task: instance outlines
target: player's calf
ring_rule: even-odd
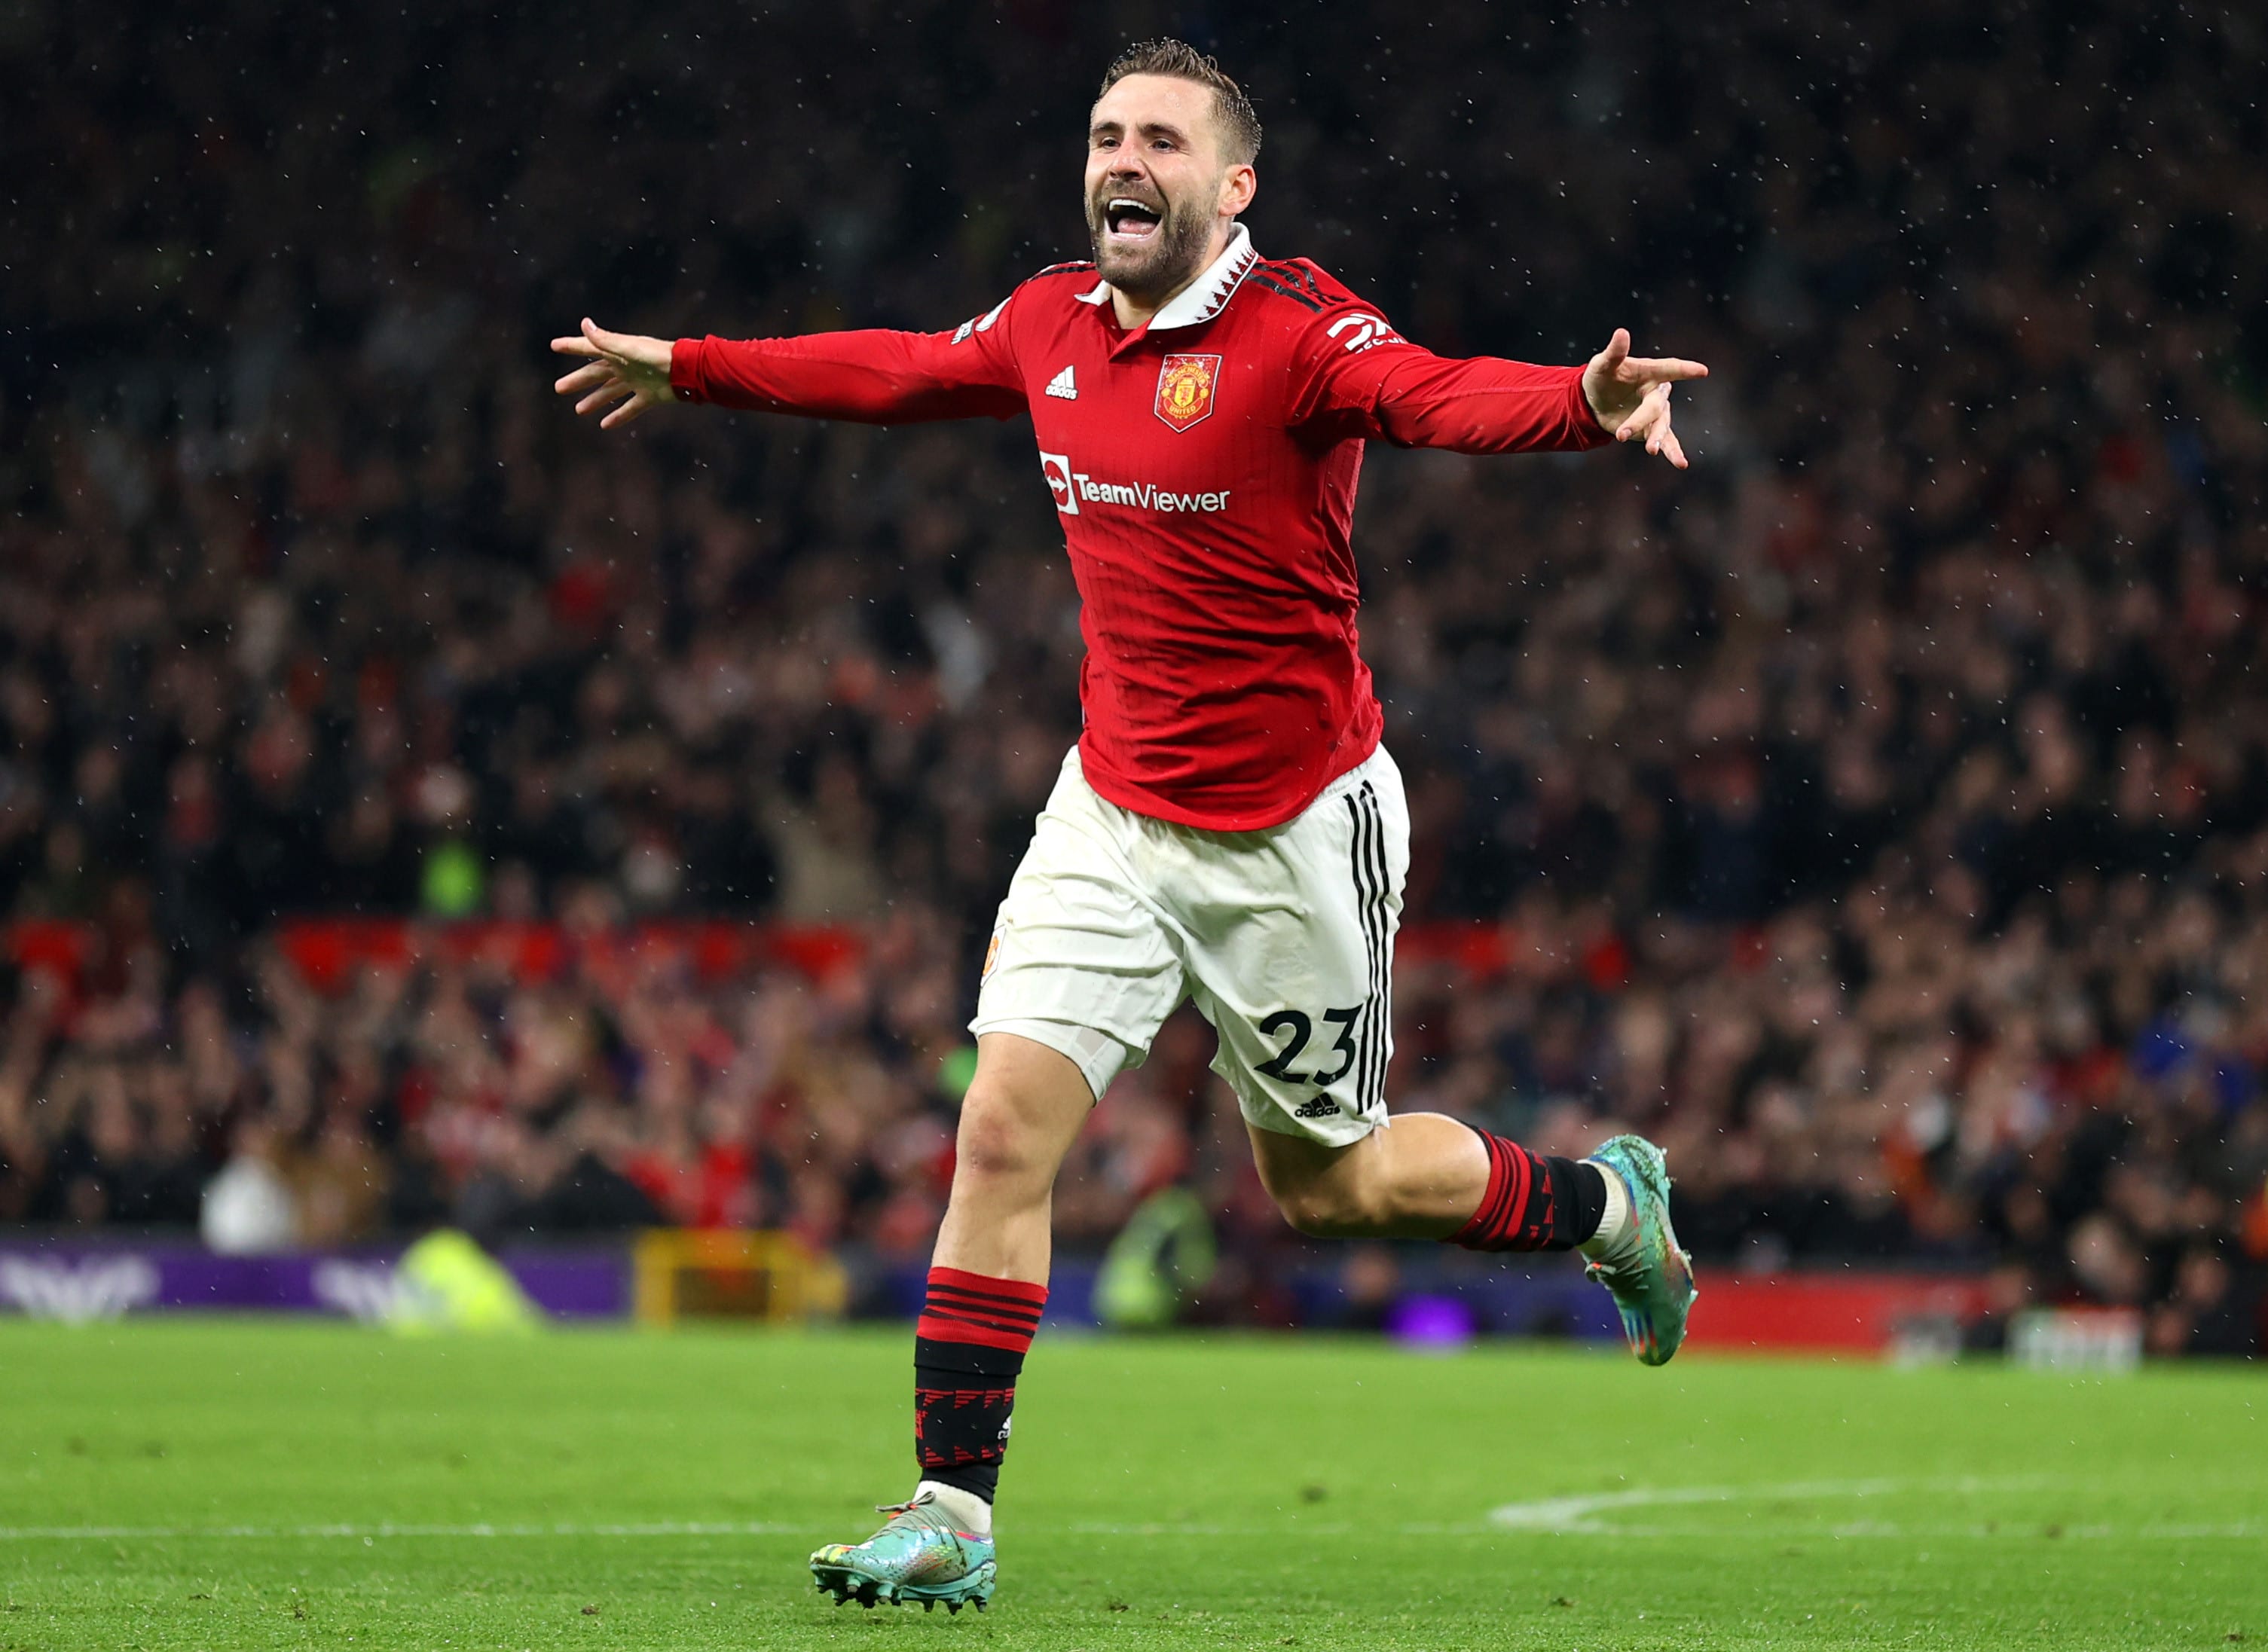
[[[1354,1178],[1303,1183],[1274,1196],[1280,1213],[1294,1230],[1310,1237],[1339,1238],[1381,1236],[1394,1225],[1394,1203],[1383,1191]]]
[[[1485,1211],[1502,1171],[1488,1138],[1446,1115],[1420,1112],[1395,1116],[1351,1143],[1336,1144],[1254,1127],[1250,1132],[1262,1182],[1290,1225],[1313,1237],[1451,1238],[1473,1224],[1476,1210]],[[1580,1217],[1572,1200],[1562,1200],[1560,1209],[1569,1222]],[[1519,1248],[1544,1248],[1532,1236]],[[1491,1232],[1484,1222],[1481,1237],[1485,1242]],[[1484,1243],[1481,1248],[1514,1248]]]

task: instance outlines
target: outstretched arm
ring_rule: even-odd
[[[1337,305],[1320,311],[1303,341],[1294,420],[1334,434],[1381,437],[1396,444],[1478,453],[1581,450],[1616,441],[1639,441],[1681,469],[1688,464],[1672,427],[1668,399],[1673,384],[1708,374],[1698,362],[1631,357],[1628,332],[1618,328],[1605,348],[1585,366],[1544,366],[1492,357],[1440,357],[1403,338],[1380,316],[1339,289]]]
[[[1006,305],[948,334],[866,330],[737,341],[713,337],[669,340],[608,332],[586,319],[578,335],[553,340],[554,352],[586,360],[555,382],[557,393],[577,397],[578,413],[600,412],[602,429],[627,423],[663,401],[681,400],[865,422],[887,423],[980,416],[1007,418],[1025,411],[1027,396],[1001,322]]]
[[[1382,361],[1372,405],[1381,434],[1401,444],[1482,453],[1585,449],[1612,441],[1638,441],[1680,469],[1688,463],[1672,427],[1669,398],[1674,383],[1707,376],[1705,365],[1683,360],[1631,357],[1628,331],[1618,328],[1607,346],[1582,368],[1540,366],[1498,358],[1444,359],[1411,346]]]

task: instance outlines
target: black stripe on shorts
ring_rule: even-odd
[[[1365,938],[1368,988],[1356,1031],[1359,1068],[1356,1080],[1359,1112],[1366,1117],[1383,1113],[1386,1070],[1387,1015],[1390,1012],[1390,966],[1387,945],[1386,907],[1389,882],[1383,821],[1373,788],[1366,781],[1347,797],[1351,826],[1351,869]]]

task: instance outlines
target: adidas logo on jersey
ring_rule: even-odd
[[[1341,1114],[1344,1111],[1337,1103],[1328,1095],[1318,1093],[1315,1097],[1293,1110],[1293,1116],[1301,1119],[1316,1119]]]
[[[1049,381],[1045,389],[1045,394],[1050,397],[1069,400],[1077,399],[1077,390],[1072,365],[1066,365]]]

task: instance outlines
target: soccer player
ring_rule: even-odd
[[[961,1105],[956,1165],[914,1343],[917,1488],[873,1538],[814,1554],[818,1587],[841,1599],[984,1604],[996,1586],[991,1508],[1018,1377],[1047,1298],[1052,1182],[1092,1104],[1190,998],[1219,1032],[1214,1068],[1237,1093],[1263,1185],[1302,1233],[1437,1239],[1482,1251],[1580,1250],[1614,1298],[1638,1358],[1663,1363],[1683,1340],[1693,1277],[1671,1228],[1662,1154],[1638,1136],[1616,1136],[1583,1161],[1542,1156],[1441,1114],[1387,1114],[1392,947],[1410,848],[1404,797],[1357,636],[1358,581],[1349,532],[1365,440],[1489,454],[1637,442],[1683,469],[1668,396],[1700,363],[1633,358],[1624,330],[1584,367],[1437,358],[1308,261],[1263,259],[1240,220],[1255,198],[1260,128],[1248,99],[1211,59],[1170,40],[1133,47],[1108,69],[1088,129],[1084,206],[1094,260],[1043,269],[983,315],[933,335],[870,330],[748,341],[620,335],[585,321],[554,349],[586,359],[556,386],[613,429],[673,400],[876,423],[1029,414],[1082,600],[1084,723],[999,911],[979,988],[977,1072]]]

